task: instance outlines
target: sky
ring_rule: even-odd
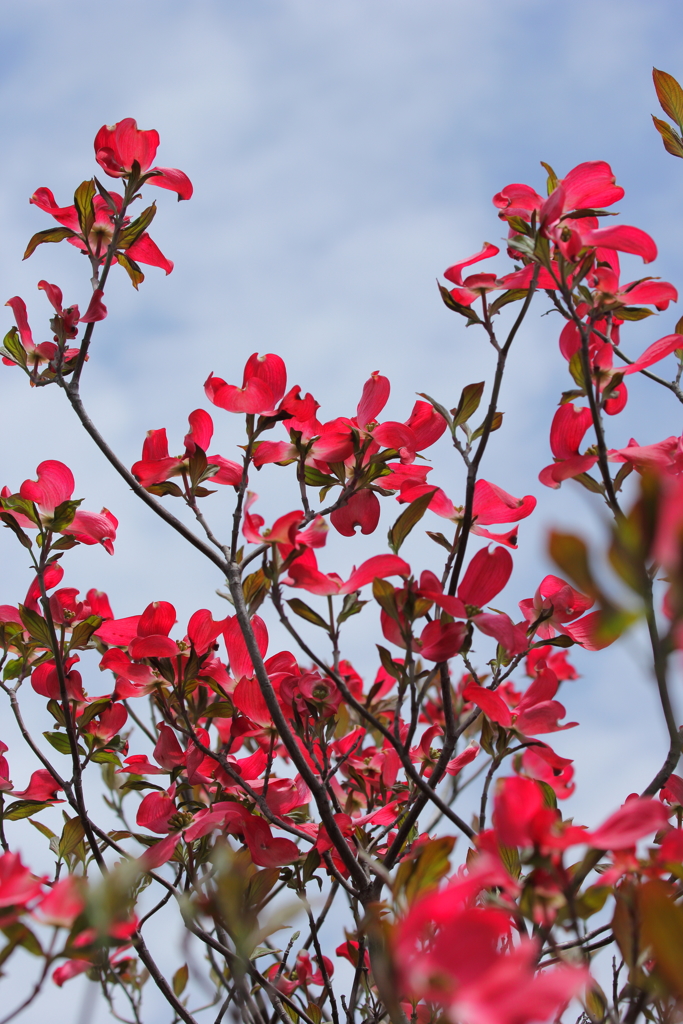
[[[20,260],[30,235],[53,223],[27,200],[41,184],[66,206],[76,185],[96,171],[91,143],[99,126],[130,116],[160,132],[159,164],[183,168],[196,186],[191,202],[176,204],[173,194],[148,188],[160,206],[151,234],[176,267],[170,277],[152,268],[137,294],[119,271],[107,291],[108,319],[98,326],[83,386],[84,399],[99,427],[128,465],[138,459],[146,430],[166,426],[173,451],[181,448],[188,413],[199,406],[211,409],[216,428],[213,448],[230,459],[241,441],[237,419],[208,405],[201,387],[210,371],[237,384],[251,352],[278,352],[287,362],[290,382],[314,393],[326,418],[353,414],[364,380],[377,369],[393,382],[387,418],[405,420],[419,391],[454,406],[464,385],[491,376],[492,352],[440,302],[434,281],[446,267],[504,235],[490,197],[511,181],[544,188],[543,159],[561,175],[583,160],[607,159],[626,192],[619,216],[653,234],[661,254],[651,269],[632,256],[622,260],[627,281],[651,272],[677,284],[683,271],[679,241],[683,196],[683,165],[665,153],[649,117],[658,110],[650,76],[653,65],[683,77],[680,7],[674,0],[576,0],[571,5],[537,0],[344,0],[193,0],[118,0],[110,4],[0,0],[0,140],[0,273],[5,295],[25,298],[36,340],[48,340],[49,306],[35,284],[42,278],[62,286],[66,301],[88,305],[88,268],[70,246],[43,246],[26,262]],[[218,576],[137,502],[85,437],[56,389],[28,390],[17,371],[4,367],[0,373],[0,482],[16,490],[44,458],[61,459],[72,467],[85,508],[109,507],[121,521],[115,556],[85,548],[69,553],[68,585],[107,590],[117,616],[137,614],[153,599],[174,602],[181,626],[198,606],[225,615]],[[483,475],[512,493],[538,496],[538,510],[522,527],[512,582],[499,600],[511,612],[551,569],[545,541],[550,526],[571,527],[600,539],[605,519],[591,496],[572,483],[553,493],[540,487],[537,472],[550,461],[548,429],[561,392],[571,385],[557,347],[558,321],[541,297],[517,341],[503,392],[504,428],[492,438]],[[663,759],[665,741],[638,631],[617,649],[574,657],[583,677],[563,692],[569,718],[581,727],[557,737],[556,749],[576,758],[578,789],[572,805],[578,818],[594,823],[649,780]],[[682,431],[676,401],[646,381],[634,381],[628,410],[610,426],[609,445],[620,448],[634,435],[643,445]],[[29,584],[25,560],[6,534],[0,538],[0,603],[16,604]],[[273,466],[252,481],[265,520],[296,504],[282,469]],[[330,544],[328,568],[349,567],[371,554],[399,509],[388,500],[378,535]],[[672,329],[681,312],[675,308],[623,331],[624,348],[634,355]],[[351,623],[350,647],[360,670],[375,672],[374,621]],[[431,452],[435,477],[458,504],[463,475],[444,444]],[[5,739],[16,785],[25,785],[30,768],[8,723]],[[405,552],[416,564],[435,566],[438,551],[417,530]],[[218,529],[228,518],[225,494],[206,500]],[[75,981],[58,997],[75,1006],[83,985]],[[26,849],[40,853],[27,825],[16,824]],[[504,252],[481,269],[511,270]],[[90,669],[90,692],[106,692],[106,682]],[[152,999],[151,1024],[167,1019]],[[13,321],[8,308],[0,324],[4,333]],[[439,531],[445,524],[432,516],[426,528]],[[23,1019],[38,1020],[39,1004]]]

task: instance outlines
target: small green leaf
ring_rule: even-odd
[[[59,227],[41,231],[33,235],[28,244],[23,257],[24,260],[31,256],[38,246],[45,243],[58,243],[65,239],[75,236],[77,233],[65,227]]]
[[[13,360],[19,365],[26,367],[27,363],[27,353],[21,341],[16,327],[12,327],[3,340],[2,352],[9,358]]]
[[[655,315],[654,311],[643,307],[633,307],[619,306],[612,310],[613,315],[625,321],[638,321],[653,315]]]
[[[75,817],[67,820],[63,828],[58,847],[60,857],[65,858],[74,851],[85,835],[85,830],[80,818]]]
[[[673,903],[673,894],[670,888],[665,882],[658,880],[648,881],[638,889],[638,906],[642,923],[643,939],[654,953],[657,971],[673,995],[683,999],[683,908]]]
[[[49,801],[21,800],[17,800],[8,805],[2,817],[7,820],[17,820],[28,817],[53,804]]]
[[[0,514],[0,519],[6,528],[8,528],[12,531],[23,546],[29,550],[32,546],[32,540],[19,526],[16,520],[12,514],[3,510]]]
[[[49,839],[55,839],[56,835],[53,831],[41,822],[29,818],[29,822],[44,836]]]
[[[453,545],[441,532],[436,532],[426,531],[426,535],[436,543],[443,547],[450,553],[453,551]]]
[[[33,639],[39,643],[49,648],[51,644],[51,635],[47,623],[38,613],[23,606],[23,604],[18,606],[20,616],[25,627]]]
[[[563,572],[578,586],[579,590],[590,596],[594,596],[599,592],[593,578],[589,563],[587,547],[583,540],[575,535],[556,532],[552,532],[549,541],[549,554]]]
[[[227,701],[216,701],[208,706],[204,714],[204,717],[209,718],[219,717],[220,718],[228,718],[233,717],[234,713],[233,705]]]
[[[46,522],[46,526],[53,531],[58,533],[70,526],[81,503],[82,499],[76,500],[68,500],[63,502],[55,508],[53,516],[50,520]]]
[[[318,487],[327,487],[339,484],[339,480],[335,477],[323,473],[315,467],[309,465],[305,465],[304,470],[304,479],[307,486]]]
[[[115,256],[116,261],[127,273],[136,291],[144,280],[145,276],[137,262],[124,253],[118,251]]]
[[[504,413],[498,411],[494,413],[489,431],[491,433],[499,429],[502,425]],[[472,434],[470,438],[470,442],[474,441],[484,434],[486,426],[486,419]]]
[[[658,99],[665,113],[683,129],[683,90],[677,80],[666,72],[653,68],[653,79]]]
[[[452,412],[454,417],[453,422],[453,427],[456,427],[467,422],[479,406],[485,386],[485,381],[467,385],[462,391],[458,405]]]
[[[571,478],[591,492],[603,495],[605,493],[604,486],[587,473],[583,472]]]
[[[296,598],[285,601],[296,615],[317,626],[329,632],[330,626],[321,616],[301,600]]]
[[[419,397],[423,398],[430,403],[435,410],[445,419],[448,424],[450,429],[453,430],[453,423],[451,414],[448,411],[443,405],[439,403],[426,393],[418,393]]]
[[[574,645],[575,641],[568,636],[563,634],[561,634],[553,638],[538,641],[532,644],[532,648],[541,647],[549,645],[561,648],[568,648]]]
[[[90,179],[83,182],[79,185],[74,194],[74,203],[83,236],[86,240],[89,236],[95,220],[95,213],[93,201],[96,189],[94,180]]]
[[[399,516],[388,532],[388,543],[393,552],[397,555],[406,538],[414,527],[423,517],[432,499],[437,492],[437,488],[425,493],[412,502],[408,506]]]
[[[121,762],[118,756],[113,751],[105,750],[97,750],[90,756],[90,760],[95,763],[102,764],[106,764],[110,763],[116,765],[117,767],[121,767]]]
[[[133,221],[123,229],[119,235],[117,249],[125,250],[133,245],[142,235],[151,223],[155,216],[157,211],[155,203],[142,212],[138,218]]]
[[[71,748],[68,736],[64,733],[60,732],[44,732],[43,734],[52,747],[62,754],[69,755],[71,754]]]
[[[540,161],[541,165],[546,171],[548,175],[547,182],[547,194],[550,195],[556,188],[558,184],[558,178],[552,167],[547,163],[543,161]]]
[[[170,481],[164,481],[160,483],[151,485],[146,487],[145,490],[157,496],[164,496],[171,495],[177,497],[182,497],[183,493],[178,485]]]
[[[36,525],[40,525],[40,517],[36,506],[33,502],[18,495],[10,495],[0,499],[0,504],[2,508],[11,513],[17,512],[27,517]]]
[[[386,613],[397,622],[399,621],[398,611],[396,603],[395,592],[395,588],[386,580],[377,578],[373,580],[373,596],[375,600]]]
[[[398,680],[402,677],[403,671],[403,667],[394,661],[393,660],[388,650],[380,645],[376,645],[378,650],[382,666],[383,666],[387,673]]]
[[[499,296],[489,307],[489,315],[492,316],[499,312],[501,308],[512,302],[518,301],[526,297],[528,293],[528,289],[512,289]]]
[[[178,997],[184,992],[188,981],[189,973],[187,964],[183,964],[173,975],[172,984],[174,994]]]
[[[83,713],[77,720],[77,725],[81,730],[91,722],[93,718],[100,714],[110,705],[111,701],[109,697],[104,697],[96,700],[87,706]]]
[[[683,140],[679,134],[666,122],[652,115],[653,122],[662,139],[666,151],[677,157],[683,157]]]
[[[458,313],[467,319],[472,323],[482,323],[476,312],[469,307],[457,302],[451,295],[449,290],[437,282],[440,294],[444,303],[450,310]]]
[[[77,624],[73,630],[71,640],[69,644],[69,651],[82,649],[86,648],[93,634],[101,625],[103,620],[99,616],[91,615]]]
[[[337,623],[338,625],[345,621],[352,616],[359,613],[368,602],[359,600],[357,592],[345,595],[342,608],[337,617]]]

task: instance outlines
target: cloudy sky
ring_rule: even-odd
[[[393,381],[388,416],[405,420],[419,390],[453,406],[463,385],[491,374],[491,357],[481,338],[441,305],[434,282],[445,267],[503,234],[489,198],[509,181],[523,181],[543,189],[542,159],[562,174],[583,160],[606,159],[627,191],[621,218],[653,233],[661,254],[651,272],[678,283],[682,275],[683,164],[665,154],[649,118],[657,107],[649,75],[653,64],[683,78],[680,7],[674,0],[577,0],[570,5],[537,0],[349,0],[336,4],[323,0],[121,0],[108,4],[2,0],[0,87],[0,266],[5,297],[24,296],[37,340],[48,339],[48,305],[35,283],[43,277],[62,286],[67,301],[87,305],[87,266],[68,245],[44,247],[22,264],[26,240],[51,222],[27,200],[43,184],[66,206],[76,185],[95,171],[91,142],[99,126],[129,116],[161,132],[160,164],[183,168],[196,184],[193,201],[177,205],[172,194],[150,189],[160,208],[151,234],[176,267],[170,278],[151,268],[138,295],[117,271],[106,294],[110,317],[98,327],[83,390],[94,417],[128,465],[137,460],[146,429],[167,426],[172,450],[180,447],[188,412],[206,402],[201,385],[210,371],[237,383],[249,353],[274,351],[286,358],[291,381],[314,393],[326,418],[353,413],[364,379],[378,368]],[[110,507],[122,520],[116,554],[81,549],[69,557],[68,585],[108,590],[118,616],[136,614],[152,599],[174,601],[182,624],[197,606],[226,613],[214,590],[222,581],[135,502],[84,436],[57,391],[29,392],[16,371],[3,367],[0,379],[1,481],[15,489],[45,457],[69,462],[87,508]],[[506,606],[530,594],[550,565],[545,554],[545,534],[552,523],[600,533],[601,513],[575,484],[544,494],[536,474],[549,460],[548,425],[568,377],[557,348],[558,323],[540,299],[519,340],[502,398],[506,426],[492,440],[484,476],[515,494],[535,493],[539,511],[524,526]],[[662,761],[664,740],[637,635],[616,652],[575,658],[584,676],[563,697],[579,728],[556,747],[577,757],[576,815],[592,821],[644,785]],[[611,445],[652,442],[682,430],[677,405],[646,382],[634,382],[629,410],[611,427]],[[0,540],[0,603],[17,603],[28,584],[24,559],[5,535]],[[624,332],[624,347],[634,354],[674,327],[676,308]],[[277,466],[254,482],[265,518],[282,509],[283,472]],[[434,454],[435,474],[457,503],[462,479],[446,447]],[[217,410],[214,449],[231,458],[239,441],[236,420]],[[354,624],[353,655],[360,668],[373,672],[373,628]],[[348,566],[374,552],[372,537],[334,547],[337,565]],[[29,768],[8,725],[14,782],[24,784]],[[407,557],[435,566],[436,548],[416,537]],[[209,500],[219,530],[228,510],[218,496]],[[644,273],[636,258],[626,259],[627,279]],[[504,254],[484,269],[510,270]],[[106,688],[95,672],[90,692]]]

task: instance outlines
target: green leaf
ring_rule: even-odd
[[[109,763],[114,764],[118,767],[121,767],[121,762],[118,756],[113,751],[105,750],[97,750],[90,756],[90,760],[95,763],[102,764],[107,764]]]
[[[24,667],[24,658],[17,658],[9,661],[6,664],[3,671],[3,681],[9,681],[19,677]]]
[[[558,184],[558,178],[552,167],[547,163],[543,161],[540,161],[541,165],[546,171],[548,175],[547,184],[547,194],[550,195],[556,188]]]
[[[499,312],[499,310],[508,304],[526,298],[528,291],[527,289],[512,289],[499,296],[489,307],[489,315],[492,316]]]
[[[49,648],[52,642],[50,632],[46,621],[36,612],[24,607],[22,604],[18,606],[20,616],[25,627],[33,639],[37,640],[40,644]]]
[[[580,352],[575,352],[569,361],[568,369],[571,375],[578,387],[585,393],[585,386],[581,356]]]
[[[36,956],[43,956],[43,951],[41,945],[36,937],[25,924],[19,922],[15,922],[2,928],[3,933],[10,941],[25,948],[27,951]]]
[[[427,842],[419,848],[416,856],[407,858],[400,864],[394,884],[394,894],[400,893],[403,889],[407,900],[410,904],[420,895],[429,889],[434,889],[450,868],[449,858],[455,843],[454,837],[442,837]]]
[[[66,721],[63,709],[59,702],[53,699],[50,699],[47,704],[47,709],[60,726],[64,729]]]
[[[666,122],[652,115],[653,122],[661,137],[666,151],[677,157],[683,157],[683,141],[678,133]]]
[[[437,492],[437,488],[425,493],[412,502],[408,506],[399,516],[388,532],[388,542],[392,551],[397,555],[406,538],[414,527],[423,517],[432,499]]]
[[[398,680],[402,677],[403,671],[403,667],[394,661],[393,660],[388,650],[380,645],[376,645],[380,656],[381,664],[390,675]]]
[[[426,393],[418,393],[419,397],[423,398],[430,403],[435,410],[445,419],[452,432],[453,428],[453,423],[451,414],[448,411],[443,405],[439,403]]]
[[[449,290],[437,282],[440,294],[444,303],[450,310],[458,313],[467,319],[472,323],[482,323],[476,312],[469,307],[457,302],[451,295]]]
[[[91,615],[77,624],[73,630],[71,639],[69,645],[69,651],[82,649],[86,648],[93,634],[101,625],[103,621],[101,617],[95,615]]]
[[[85,830],[80,818],[75,817],[66,821],[60,838],[58,850],[60,857],[65,858],[75,850],[85,835]]]
[[[22,514],[28,518],[36,525],[40,525],[40,517],[36,505],[32,501],[23,498],[19,495],[10,495],[0,499],[0,504],[2,508],[11,513],[16,512]]]
[[[119,235],[117,249],[125,250],[133,245],[142,235],[151,223],[155,216],[157,211],[155,203],[142,212],[138,218],[137,218],[124,228]]]
[[[426,531],[426,535],[436,543],[444,548],[450,553],[453,551],[453,545],[441,532],[436,532]]]
[[[17,800],[8,805],[3,815],[3,819],[10,820],[17,820],[28,817],[52,805],[50,801],[21,800]]]
[[[110,705],[111,701],[109,697],[102,697],[89,704],[77,721],[78,728],[82,729],[90,723],[94,717],[98,715]]]
[[[499,429],[502,425],[504,413],[498,411],[494,413],[489,431],[491,433]],[[486,423],[486,419],[472,434],[470,438],[470,442],[474,441],[484,434]]]
[[[139,284],[144,281],[145,276],[137,262],[124,253],[118,251],[115,256],[116,261],[127,273],[135,289],[139,289]]]
[[[624,463],[619,470],[614,478],[613,485],[615,493],[619,492],[626,478],[630,475],[634,468],[633,463]]]
[[[206,454],[202,449],[196,446],[194,451],[188,462],[190,481],[193,488],[199,485],[204,475],[207,471],[208,465]]]
[[[81,503],[82,499],[76,500],[68,500],[63,502],[55,508],[53,516],[46,524],[47,527],[55,532],[60,532],[70,526]]]
[[[189,973],[187,964],[183,964],[173,975],[172,984],[174,994],[178,997],[184,992],[188,981]]]
[[[38,246],[45,243],[57,243],[76,235],[77,233],[65,227],[59,227],[41,231],[33,235],[28,244],[23,257],[24,260],[31,256]]]
[[[454,417],[453,422],[454,428],[467,422],[479,406],[485,386],[485,382],[480,382],[465,386],[462,391],[458,405],[452,412]]]
[[[90,179],[83,182],[79,185],[74,194],[74,203],[83,236],[87,239],[89,235],[95,220],[95,213],[93,201],[96,189],[94,180]]]
[[[399,619],[395,595],[395,588],[387,580],[376,578],[373,582],[373,597],[383,610],[398,623]]]
[[[321,854],[313,847],[309,851],[304,861],[302,872],[302,880],[304,885],[311,880],[315,872],[322,862]]]
[[[15,535],[22,545],[29,550],[32,546],[32,540],[19,526],[15,518],[8,512],[2,511],[0,514],[0,519],[3,523],[5,527],[10,529]]]
[[[598,589],[593,579],[589,563],[587,547],[583,540],[575,535],[556,532],[551,532],[549,542],[549,554],[561,570],[578,586],[579,590],[590,596],[597,595]]]
[[[604,486],[587,473],[585,472],[577,475],[571,478],[593,493],[601,494],[602,495],[605,493]]]
[[[575,641],[568,636],[563,634],[561,634],[553,638],[539,641],[532,644],[532,648],[541,647],[549,645],[561,648],[568,648],[574,645]]]
[[[114,199],[108,191],[95,176],[93,180],[99,193],[104,199],[112,213],[115,214],[118,212],[118,208]]]
[[[257,611],[265,599],[271,586],[271,582],[266,576],[262,568],[248,575],[242,582],[242,587],[244,598],[250,617]]]
[[[204,717],[209,718],[219,717],[220,718],[228,718],[233,717],[234,713],[233,705],[228,701],[216,701],[208,706],[204,714]]]
[[[12,327],[3,340],[2,352],[7,357],[13,360],[19,365],[26,367],[27,363],[27,353],[22,344],[16,327]]]
[[[654,953],[657,971],[673,995],[683,999],[683,908],[673,903],[673,895],[668,885],[659,879],[647,882],[638,889],[638,901],[644,941]]]
[[[325,474],[313,466],[305,465],[304,470],[304,480],[307,486],[318,487],[326,487],[338,485],[339,481],[336,477]]]
[[[655,315],[654,311],[643,307],[631,307],[619,306],[612,310],[613,315],[625,321],[638,321],[653,315]]]
[[[317,626],[329,632],[330,626],[321,616],[301,600],[296,598],[285,601],[296,615]]]
[[[49,839],[55,839],[56,835],[53,831],[41,822],[29,818],[29,822],[44,836]]]
[[[665,113],[683,129],[683,90],[677,80],[666,72],[653,68],[653,79],[658,99]]]
[[[345,595],[342,608],[337,617],[337,623],[338,625],[345,621],[352,616],[359,613],[368,602],[359,600],[357,592]]]
[[[62,754],[69,755],[71,754],[71,748],[69,739],[66,733],[58,732],[44,732],[43,734],[52,747]]]
[[[160,483],[151,485],[146,487],[145,490],[157,496],[164,496],[171,495],[177,497],[182,497],[183,493],[178,485],[170,481],[164,481]]]

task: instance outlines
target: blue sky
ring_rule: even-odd
[[[352,413],[367,374],[378,368],[392,379],[391,418],[405,419],[419,390],[454,405],[463,385],[490,374],[491,358],[482,341],[441,305],[434,281],[445,267],[503,234],[489,199],[511,180],[543,187],[542,159],[562,174],[584,159],[607,159],[627,192],[620,217],[653,233],[661,253],[650,272],[680,283],[683,164],[665,154],[649,118],[657,108],[649,73],[653,64],[683,78],[680,5],[673,0],[576,0],[571,4],[532,0],[345,0],[241,0],[120,0],[103,6],[74,0],[1,3],[3,60],[0,70],[0,267],[5,297],[24,296],[38,341],[47,339],[48,306],[34,285],[43,277],[62,286],[66,300],[87,304],[87,270],[68,246],[46,246],[22,264],[25,242],[49,220],[26,201],[37,186],[48,185],[65,205],[77,184],[95,171],[91,142],[99,126],[129,116],[161,133],[159,164],[182,167],[196,184],[193,201],[177,205],[170,193],[153,192],[160,208],[151,233],[176,267],[170,278],[152,268],[138,295],[119,272],[106,295],[111,316],[98,329],[83,391],[99,424],[128,464],[137,459],[146,429],[167,426],[172,448],[180,446],[188,411],[206,403],[201,386],[209,371],[236,382],[251,351],[277,351],[287,360],[291,382],[315,393],[327,417]],[[1,481],[15,488],[43,458],[61,458],[72,466],[87,508],[109,507],[122,519],[116,557],[85,549],[70,557],[70,585],[107,589],[118,615],[134,614],[154,598],[174,601],[182,623],[197,606],[225,612],[214,592],[221,581],[136,503],[86,440],[55,391],[28,392],[16,372],[3,367],[0,379]],[[507,421],[491,445],[485,476],[514,493],[539,496],[539,512],[525,525],[507,605],[530,594],[549,566],[544,550],[548,524],[600,529],[600,513],[574,484],[545,494],[535,477],[549,459],[548,424],[568,377],[557,348],[558,322],[540,300],[521,336],[502,398]],[[622,651],[577,658],[584,677],[565,695],[570,717],[583,723],[573,736],[557,738],[561,752],[579,750],[577,813],[587,819],[608,811],[652,774],[660,759],[655,697],[635,636]],[[634,382],[629,410],[611,428],[615,448],[634,435],[644,444],[682,430],[677,406],[645,382]],[[3,535],[0,603],[13,603],[25,593],[23,558]],[[624,347],[633,354],[672,329],[680,313],[674,309],[624,332]],[[277,467],[254,482],[266,518],[281,506],[282,472]],[[216,410],[215,449],[230,458],[239,439],[234,420]],[[446,449],[435,457],[435,474],[457,501],[461,477]],[[352,645],[359,664],[374,668],[372,627],[354,626]],[[337,559],[348,566],[373,552],[373,537],[334,547]],[[430,563],[436,551],[416,537],[408,557]],[[15,745],[9,756],[18,785],[29,769]],[[636,258],[623,260],[628,277],[642,276]],[[484,269],[511,269],[503,254]],[[598,774],[605,789],[589,785]]]

